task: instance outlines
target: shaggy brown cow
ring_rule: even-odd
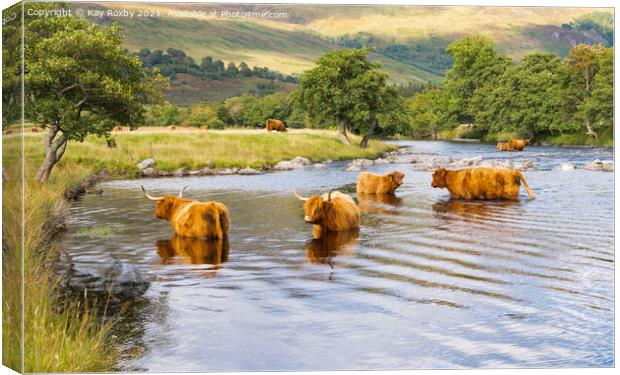
[[[160,240],[156,242],[157,251],[161,258],[161,264],[210,264],[217,265],[227,261],[230,248],[228,238],[208,239],[203,239],[183,237],[175,235],[171,240]]]
[[[39,131],[40,130],[36,127],[32,127],[34,128],[31,128],[31,132],[34,133],[38,133]]]
[[[498,141],[496,148],[499,151],[512,151],[512,149],[511,149],[508,141]]]
[[[319,238],[315,238],[306,242],[305,246],[306,258],[309,263],[318,264],[328,264],[332,265],[331,261],[334,256],[350,256],[355,254],[355,246],[357,243],[357,239],[359,236],[359,229],[355,229],[350,231],[338,232],[326,232]]]
[[[293,191],[295,197],[304,202],[304,220],[308,223],[314,224],[313,231],[314,237],[318,238],[325,232],[335,232],[352,230],[359,227],[360,212],[352,197],[337,191],[331,191],[321,196],[318,195],[305,198]]]
[[[456,198],[490,200],[497,199],[503,199],[518,200],[521,183],[522,182],[527,192],[531,199],[535,199],[535,195],[529,187],[522,173],[521,172],[498,168],[484,168],[480,167],[457,170],[448,170],[444,168],[440,168],[434,171],[431,186],[435,188],[447,188],[452,198]]]
[[[221,203],[215,201],[207,202],[200,202],[182,198],[185,186],[180,192],[178,197],[167,195],[160,197],[154,197],[148,194],[145,189],[141,186],[142,190],[148,198],[156,202],[156,209],[154,213],[157,218],[168,220],[176,234],[180,236],[195,238],[224,238],[227,234],[230,224],[230,216],[227,207]]]
[[[285,123],[282,121],[274,119],[268,119],[266,122],[266,127],[267,131],[271,131],[274,130],[280,132],[285,132],[287,131]]]
[[[384,194],[394,194],[395,190],[402,185],[405,176],[402,172],[394,171],[385,175],[378,175],[367,172],[360,173],[357,179],[357,184],[356,191],[359,193]]]
[[[176,130],[176,126],[172,125],[174,126],[168,126],[168,130],[172,131]]]
[[[509,151],[523,151],[525,147],[529,144],[529,140],[523,139],[510,139],[510,140],[508,144],[509,148]]]
[[[7,129],[4,133],[6,135],[11,135],[13,131],[11,129]]]

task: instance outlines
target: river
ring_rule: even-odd
[[[131,324],[137,353],[119,365],[122,370],[168,371],[301,370],[613,366],[614,188],[613,173],[583,170],[582,165],[595,159],[612,160],[613,149],[577,147],[530,147],[522,153],[499,153],[489,144],[418,141],[398,142],[420,158],[430,156],[460,158],[482,155],[484,159],[531,159],[536,167],[523,173],[538,198],[530,201],[522,188],[521,202],[450,201],[446,190],[431,188],[431,172],[416,170],[415,164],[378,164],[366,170],[377,173],[398,170],[406,174],[405,182],[393,199],[360,198],[362,217],[359,233],[337,235],[313,242],[311,225],[304,223],[302,204],[291,195],[292,188],[304,195],[323,193],[334,188],[354,195],[357,172],[345,172],[346,162],[334,162],[324,169],[310,168],[252,176],[212,176],[111,181],[100,184],[103,195],[87,195],[73,204],[64,248],[75,273],[90,276],[106,273],[111,265],[128,266],[149,284],[139,304],[134,304]],[[155,195],[174,194],[187,184],[186,196],[200,200],[218,200],[229,207],[233,223],[227,241],[204,241],[175,238],[168,223],[153,217],[154,204],[141,193],[139,183]],[[90,229],[109,226],[120,229],[100,236]],[[560,162],[574,163],[577,170],[558,171]]]

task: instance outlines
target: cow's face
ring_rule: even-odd
[[[325,206],[329,202],[325,202],[321,196],[311,196],[304,204],[304,220],[308,223],[316,224],[320,222],[323,218]]]
[[[432,181],[431,186],[435,188],[443,188],[446,186],[445,177],[446,173],[446,169],[444,168],[440,168],[436,170],[433,173],[432,177],[433,177]]]
[[[405,175],[403,173],[396,171],[394,171],[389,174],[390,178],[391,177],[394,187],[399,187],[403,184],[404,178]]]
[[[156,201],[156,206],[154,214],[157,218],[168,220],[170,218],[171,210],[177,198],[170,196],[164,196],[163,198]]]
[[[530,140],[528,139],[529,140],[524,140],[524,145],[529,145]]]

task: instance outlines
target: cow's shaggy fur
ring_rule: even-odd
[[[286,126],[284,122],[280,120],[274,119],[268,119],[266,122],[266,127],[267,131],[271,131],[274,130],[280,132],[287,132]]]
[[[314,237],[317,238],[321,236],[323,232],[333,232],[346,231],[358,228],[360,219],[360,212],[352,197],[337,191],[333,191],[320,196],[318,195],[307,198],[296,196],[304,201],[304,220],[314,225],[313,229]]]
[[[367,172],[360,173],[357,179],[357,184],[356,189],[357,193],[384,194],[394,194],[395,190],[402,185],[405,176],[402,172],[394,171],[385,175],[378,175]]]
[[[177,235],[185,237],[200,238],[222,238],[227,235],[230,224],[230,216],[227,207],[221,203],[215,201],[209,202],[200,202],[167,195],[156,201],[156,208],[154,213],[156,217],[169,221],[173,229]]]
[[[527,192],[531,199],[535,199],[535,195],[528,185],[522,173],[521,172],[498,168],[481,168],[483,167],[457,170],[448,170],[444,168],[439,168],[433,172],[432,187],[437,188],[447,188],[452,198],[489,200],[500,199],[518,200],[521,183],[522,182]]]

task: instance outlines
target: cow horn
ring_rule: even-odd
[[[178,197],[183,197],[183,194],[185,190],[188,186],[188,185],[184,186],[180,191]]]
[[[327,197],[327,201],[330,202],[331,202],[331,195],[334,190],[330,190]]]
[[[148,199],[149,198],[150,200],[157,201],[163,199],[163,197],[154,197],[149,194],[141,184],[140,186],[142,190]]]
[[[293,193],[296,198],[302,201],[308,201],[309,198],[305,198],[301,196],[294,190],[293,189]]]

